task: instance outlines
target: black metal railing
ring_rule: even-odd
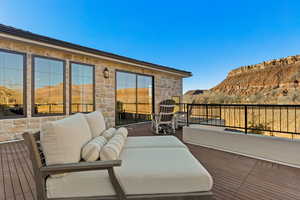
[[[24,115],[24,108],[23,106],[25,105],[21,104],[10,103],[2,104],[0,102],[0,119],[4,117],[11,116],[17,116]]]
[[[86,113],[95,111],[94,110],[94,104],[90,103],[89,104],[85,103],[72,103],[71,106],[71,110],[69,110],[73,113],[81,112]]]
[[[62,103],[38,103],[34,105],[35,114],[59,114],[63,113],[64,108],[64,104]]]
[[[117,104],[117,108],[116,112],[117,116],[116,121],[117,125],[129,124],[131,123],[142,122],[151,120],[152,113],[152,104],[150,103],[125,103],[118,101]]]
[[[64,111],[64,103],[42,103],[44,104],[39,103],[34,105],[35,113],[38,114],[62,114]],[[69,110],[73,113],[80,112],[92,112],[94,109],[94,104],[78,103],[72,103],[71,106],[71,110]]]
[[[300,138],[300,105],[288,105],[266,104],[181,104],[181,111],[187,113],[187,125],[194,124],[198,124],[224,127],[231,130],[247,134],[247,133],[251,133],[283,137]]]

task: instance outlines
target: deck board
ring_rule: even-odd
[[[214,184],[213,191],[215,200],[300,200],[300,169],[285,166],[265,161],[255,159],[239,155],[211,149],[194,145],[187,145],[193,154],[211,174],[214,180]],[[35,187],[33,177],[33,173],[27,149],[23,141],[14,143],[0,144],[0,200],[30,200],[34,199],[35,193]],[[133,125],[128,127],[130,136],[143,136],[152,135],[148,124]],[[182,137],[181,131],[177,131],[176,136],[181,139]]]

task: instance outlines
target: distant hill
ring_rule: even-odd
[[[255,65],[243,66],[229,72],[227,77],[223,81],[204,93],[190,96],[193,91],[188,92],[184,95],[184,99],[191,98],[200,103],[288,103],[300,103],[300,55],[292,56],[284,58],[263,62]]]
[[[21,104],[22,102],[22,94],[20,90],[8,89],[10,88],[5,87],[0,85],[0,104]]]
[[[190,90],[186,92],[183,96],[183,102],[187,102],[189,103],[193,102],[191,100],[195,98],[196,96],[201,95],[208,91],[209,90]]]

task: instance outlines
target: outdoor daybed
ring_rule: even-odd
[[[102,160],[100,152],[100,161],[87,162],[83,162],[80,154],[82,150],[89,142],[84,140],[92,140],[93,135],[99,126],[90,122],[96,122],[95,117],[96,116],[103,121],[102,113],[100,118],[99,112],[93,115],[95,121],[89,120],[82,114],[76,114],[65,119],[49,123],[42,129],[41,133],[32,134],[24,133],[23,135],[29,149],[34,170],[38,199],[211,199],[212,195],[211,191],[213,182],[211,177],[204,167],[194,157],[183,143],[174,136],[162,136],[128,137],[125,141],[117,160]],[[110,144],[109,141],[103,147],[104,150],[106,145]]]

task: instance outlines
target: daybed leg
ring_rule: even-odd
[[[114,169],[112,168],[108,168],[108,172],[110,180],[114,189],[119,200],[126,200],[126,196],[124,191],[117,178],[114,172]]]

